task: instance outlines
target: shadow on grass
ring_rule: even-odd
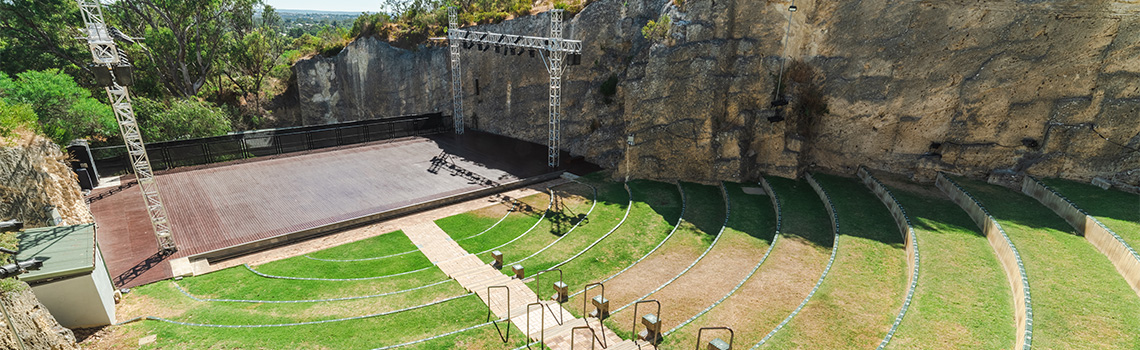
[[[681,185],[684,191],[687,200],[685,216],[685,220],[702,232],[711,236],[715,236],[717,234],[724,223],[725,215],[724,202],[720,190],[717,186],[703,185],[694,183],[682,182]]]
[[[958,183],[975,198],[996,218],[1000,221],[1008,221],[1015,224],[1035,229],[1049,229],[1081,236],[1083,235],[1077,231],[1062,218],[1034,199],[1020,192],[1000,186],[958,177],[953,177],[954,181]]]
[[[951,232],[968,232],[975,236],[984,238],[985,236],[969,216],[947,197],[943,195],[935,197],[924,195],[893,187],[888,186],[905,210],[915,228],[934,233]]]
[[[841,234],[856,237],[877,241],[899,248],[904,247],[904,240],[895,223],[889,211],[883,204],[859,179],[825,174],[812,174],[831,197],[839,218]]]
[[[1140,196],[1117,190],[1105,190],[1092,185],[1061,179],[1042,179],[1048,186],[1072,201],[1080,208],[1092,215],[1140,224]]]
[[[799,237],[816,246],[831,249],[834,237],[828,215],[823,203],[806,181],[802,180],[797,181],[778,177],[766,177],[780,201],[783,220],[782,234]]]
[[[738,183],[724,183],[731,202],[731,209],[728,227],[741,232],[770,244],[773,239],[776,228],[775,213],[768,196],[750,195],[743,192],[743,185]]]
[[[669,183],[645,180],[632,180],[630,184],[635,200],[646,203],[653,211],[671,225],[675,224],[678,218],[681,214],[682,203],[682,199],[676,185]]]

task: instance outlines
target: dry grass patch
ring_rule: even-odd
[[[708,313],[673,335],[668,341],[679,346],[693,344],[697,330],[701,327],[726,326],[733,328],[737,335],[737,347],[746,348],[756,343],[788,315],[807,295],[822,272],[828,256],[816,246],[799,237],[780,237],[767,260],[757,273],[731,297]]]
[[[802,311],[768,343],[773,348],[863,349],[876,347],[891,325],[902,304],[907,282],[906,265],[901,236],[889,213],[874,195],[855,179],[818,174],[817,179],[832,198],[839,216],[840,234],[836,260],[824,283]]]

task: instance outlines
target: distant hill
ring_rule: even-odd
[[[361,14],[361,12],[349,11],[332,11],[310,10],[286,9],[275,9],[280,14],[311,14],[334,15],[357,16]]]

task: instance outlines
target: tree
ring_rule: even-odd
[[[285,38],[276,30],[276,25],[280,20],[272,6],[266,5],[262,14],[260,23],[255,23],[250,13],[250,28],[243,28],[230,32],[226,41],[228,45],[225,57],[223,73],[244,95],[253,95],[256,100],[264,80],[281,60],[281,55],[287,44]],[[234,21],[237,23],[245,20]]]
[[[143,98],[133,100],[136,114],[144,140],[151,142],[156,142],[183,139],[208,137],[223,135],[233,130],[226,113],[212,104],[195,99],[182,99],[178,98],[167,101],[157,101]]]
[[[27,104],[34,110],[41,131],[59,145],[65,145],[75,138],[91,138],[97,142],[109,141],[117,136],[117,124],[111,107],[92,97],[90,91],[79,86],[71,76],[62,73],[58,70],[46,70],[42,71],[28,71],[18,74],[15,80],[0,72],[0,97],[10,105]]]
[[[14,74],[29,70],[39,70],[55,68],[64,68],[70,73],[89,72],[86,66],[89,61],[89,54],[82,42],[73,39],[78,33],[80,17],[79,10],[74,0],[0,0],[0,42],[0,72]]]
[[[110,4],[109,12],[123,26],[126,33],[143,33],[148,50],[143,52],[153,63],[162,85],[171,95],[183,97],[195,96],[216,70],[215,65],[225,53],[227,47],[225,41],[227,31],[242,29],[245,24],[241,19],[252,13],[252,7],[261,0],[184,0],[180,1],[158,0],[121,0]]]

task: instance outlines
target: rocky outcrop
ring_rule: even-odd
[[[78,349],[72,331],[59,325],[54,318],[32,293],[31,289],[25,283],[19,282],[15,290],[2,293],[0,300],[11,319],[19,336],[18,340],[13,336],[8,318],[0,314],[0,349],[21,349],[17,342],[23,342],[23,349],[32,350],[63,350]]]
[[[674,2],[599,0],[567,21],[566,36],[586,42],[581,65],[567,69],[563,86],[563,148],[603,166],[651,179],[746,180],[767,173],[789,176],[812,166],[853,173],[858,165],[930,179],[937,170],[976,176],[1024,173],[1086,180],[1097,175],[1123,183],[1140,183],[1140,60],[1140,20],[1127,14],[1140,10],[1136,1],[1087,0],[921,1],[856,0],[835,2],[800,0],[788,26],[788,1],[688,0],[679,8]],[[309,59],[295,65],[305,124],[438,111],[451,114],[448,49],[424,46],[412,51],[394,48],[374,39],[360,39],[334,57]],[[471,49],[463,53],[464,105],[469,127],[542,143],[546,143],[547,75],[540,59]],[[549,18],[541,14],[478,27],[480,30],[545,36]],[[666,40],[650,41],[641,36],[641,27],[668,14],[672,24]],[[786,107],[771,107],[780,76],[786,76],[780,92],[792,102]],[[805,63],[788,75],[779,73],[785,49],[789,58]],[[599,89],[610,76],[619,80],[616,96],[604,96]],[[627,134],[635,134],[635,146],[625,149]]]
[[[0,220],[13,219],[23,221],[28,227],[53,226],[51,209],[55,207],[65,224],[77,224],[94,222],[90,212],[83,199],[75,173],[71,171],[66,163],[67,155],[62,152],[59,146],[44,137],[22,131],[10,138],[0,138]]]

